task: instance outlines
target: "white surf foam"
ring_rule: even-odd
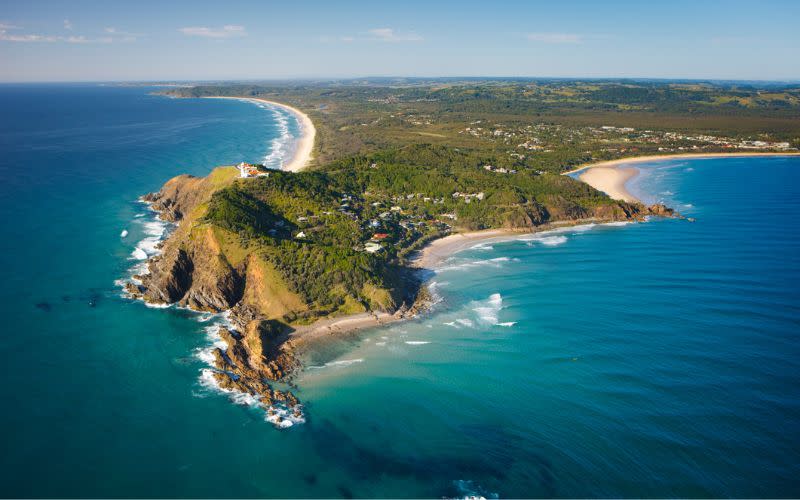
[[[158,309],[164,309],[169,308],[173,306],[173,304],[168,304],[154,303],[144,302],[144,305],[149,308]]]
[[[266,421],[272,423],[275,427],[283,429],[291,427],[295,425],[305,423],[305,418],[302,412],[295,414],[294,411],[290,411],[289,409],[279,405],[273,405],[267,409],[267,414],[265,418]]]
[[[138,260],[146,260],[148,257],[147,253],[143,250],[137,247],[138,248],[135,248],[131,254],[131,258]]]
[[[512,260],[508,257],[498,257],[496,258],[481,260],[475,260],[444,266],[438,269],[437,272],[467,269],[487,266],[500,268],[504,263]]]
[[[496,323],[497,326],[507,327],[511,327],[515,325],[518,322],[503,322],[501,323]]]
[[[484,491],[486,490],[471,480],[465,480],[464,479],[452,481],[458,493],[459,497],[470,500],[484,500],[488,498],[494,499],[500,496],[496,493]]]
[[[361,363],[365,360],[362,358],[357,358],[355,359],[350,359],[340,360],[328,362],[323,365],[314,365],[307,367],[310,369],[319,369],[331,367],[346,367],[354,364]]]
[[[497,325],[499,313],[503,306],[503,300],[501,294],[497,293],[494,293],[485,301],[472,309],[477,313],[479,318],[482,323]]]
[[[474,323],[472,320],[464,318],[460,318],[455,320],[458,324],[469,327],[474,327]]]
[[[285,162],[292,158],[295,138],[291,133],[289,127],[290,113],[276,106],[266,105],[262,103],[258,103],[259,107],[271,111],[275,120],[279,135],[271,140],[267,153],[261,163],[267,167],[279,169],[285,167]]]
[[[493,250],[493,246],[487,243],[479,243],[470,248],[476,250],[481,250],[486,251]]]
[[[423,345],[428,344],[431,342],[427,341],[405,341],[405,344],[410,345]]]
[[[537,240],[540,244],[547,246],[557,246],[563,244],[567,242],[567,237],[562,235],[558,235],[556,236],[549,236],[543,237]]]
[[[125,298],[132,298],[125,288],[128,283],[140,285],[142,281],[133,277],[137,275],[145,275],[149,273],[147,260],[161,252],[159,245],[167,235],[169,230],[174,224],[160,219],[158,214],[152,208],[152,203],[139,199],[139,202],[146,206],[150,211],[152,219],[144,219],[145,213],[135,214],[135,222],[142,226],[145,237],[135,245],[134,249],[131,253],[129,259],[139,262],[128,269],[127,278],[115,280],[115,284],[122,289],[121,296]],[[166,308],[170,305],[145,304],[149,307]],[[120,234],[123,238],[129,235],[127,228]]]

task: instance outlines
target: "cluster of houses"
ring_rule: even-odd
[[[451,222],[457,220],[456,213],[444,213],[437,217],[433,217],[419,213],[407,213],[404,209],[405,203],[418,199],[426,203],[443,204],[445,198],[434,198],[421,193],[397,195],[382,201],[368,201],[354,195],[342,194],[337,211],[343,215],[361,223],[363,233],[371,236],[358,250],[373,254],[386,250],[408,238],[413,238],[415,234],[423,234],[432,228],[447,232],[453,229],[445,220]],[[317,215],[304,215],[296,217],[298,228],[292,239],[307,241],[311,239],[311,227],[318,223],[325,216],[335,215],[335,211],[324,211]],[[485,198],[485,193],[454,193],[453,198],[461,198],[467,203]],[[372,214],[365,217],[365,212]]]
[[[251,164],[242,162],[237,165],[241,178],[260,177],[269,177],[269,172],[265,170],[262,165]]]
[[[571,127],[555,124],[538,124],[515,127],[504,127],[498,124],[483,123],[479,120],[459,132],[492,141],[501,141],[514,149],[508,151],[509,157],[524,160],[526,156],[520,150],[545,153],[553,151],[555,146],[571,143],[585,143],[586,140],[610,144],[601,150],[608,152],[635,152],[636,148],[628,147],[619,150],[619,143],[646,143],[660,145],[658,150],[664,152],[698,150],[708,147],[714,147],[726,149],[789,151],[798,149],[786,141],[774,142],[760,138],[741,139],[703,134],[692,135],[683,133],[653,130],[641,130],[629,127],[607,125],[595,127]],[[484,125],[476,127],[477,123]]]
[[[516,174],[518,170],[512,169],[507,169],[503,167],[495,167],[491,165],[484,165],[482,168],[487,171],[499,173],[504,174]]]
[[[452,195],[453,198],[461,198],[466,203],[471,203],[472,200],[484,200],[485,196],[484,192],[474,193],[468,193],[454,192]]]

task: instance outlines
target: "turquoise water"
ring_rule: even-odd
[[[232,403],[199,383],[203,363],[196,354],[209,343],[201,317],[187,311],[150,309],[121,298],[114,281],[126,275],[137,243],[148,234],[137,198],[179,172],[203,174],[216,164],[261,160],[282,133],[280,120],[251,104],[229,101],[173,100],[147,95],[148,89],[97,87],[0,87],[0,207],[5,250],[0,257],[6,279],[2,291],[4,326],[1,344],[4,409],[0,416],[3,444],[0,472],[4,496],[395,496],[800,496],[800,338],[799,159],[775,158],[673,161],[645,165],[633,188],[648,200],[662,199],[698,222],[656,220],[645,224],[585,227],[508,242],[490,242],[451,258],[431,279],[441,300],[433,312],[417,320],[367,332],[319,348],[298,380],[309,421],[281,431],[263,421],[263,412]]]

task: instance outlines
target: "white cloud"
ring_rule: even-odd
[[[530,41],[552,44],[577,44],[581,43],[583,38],[581,35],[568,33],[527,33],[526,38]]]
[[[377,28],[366,31],[372,40],[388,42],[423,41],[423,37],[413,32],[401,33],[397,33],[393,28]]]
[[[113,43],[114,39],[111,37],[107,37],[89,38],[82,36],[70,36],[63,39],[66,43],[75,44],[109,43]]]
[[[113,37],[115,37],[115,40],[126,42],[130,42],[135,41],[139,38],[146,36],[140,33],[133,33],[116,29],[115,27],[104,27],[104,32]]]
[[[347,43],[368,41],[391,42],[412,42],[425,40],[422,36],[414,32],[397,33],[393,28],[376,28],[362,32],[357,36],[350,35],[338,36],[320,36],[319,41],[323,43],[331,43],[340,42]]]
[[[9,34],[4,30],[0,30],[0,41],[21,42],[54,42],[59,41],[60,37],[42,35],[32,34]]]
[[[236,25],[226,25],[220,28],[198,27],[188,27],[180,28],[179,31],[185,35],[190,36],[196,36],[210,38],[215,38],[219,39],[224,38],[242,37],[247,35],[246,29],[242,26]]]
[[[23,43],[56,43],[58,42],[72,44],[86,44],[111,43],[116,40],[110,36],[91,38],[81,35],[62,36],[38,34],[14,33],[9,33],[9,31],[23,29],[19,27],[7,24],[0,24],[0,41]]]
[[[71,22],[67,19],[66,18],[63,22],[63,25],[64,29],[69,30],[73,30],[73,26]]]

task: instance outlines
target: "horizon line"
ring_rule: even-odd
[[[398,75],[380,76],[317,76],[253,78],[254,77],[232,78],[196,78],[184,79],[180,78],[144,79],[108,79],[86,80],[0,80],[0,84],[122,84],[129,83],[144,84],[148,83],[157,84],[179,83],[192,84],[234,83],[283,82],[324,82],[370,80],[409,79],[422,80],[561,80],[572,81],[576,80],[609,81],[617,80],[640,81],[664,81],[671,82],[676,81],[699,82],[745,82],[800,84],[800,77],[775,79],[699,77],[659,77],[637,76],[553,76],[489,75],[485,76],[475,75],[443,76]]]

